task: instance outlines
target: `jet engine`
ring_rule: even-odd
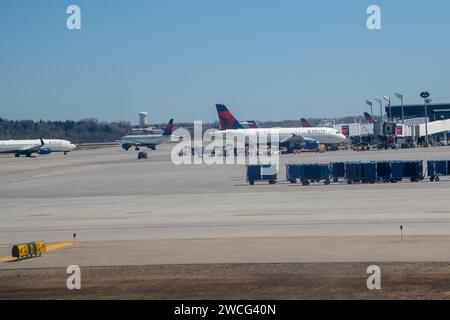
[[[42,155],[51,154],[52,150],[49,148],[45,147],[41,147],[38,152],[38,153]]]

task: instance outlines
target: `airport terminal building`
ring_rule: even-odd
[[[441,104],[427,104],[427,110],[428,122],[426,122],[425,113],[425,108],[424,104],[404,105],[403,110],[405,121],[401,123],[402,115],[402,108],[401,105],[385,106],[385,116],[392,121],[371,123],[358,123],[336,124],[335,129],[346,136],[355,139],[366,139],[375,136],[393,136],[406,138],[407,137],[418,139],[421,137],[434,135],[439,139],[447,141],[450,133],[450,103]]]
[[[431,104],[427,105],[427,111],[430,121],[433,121],[450,119],[450,103],[443,104]],[[405,119],[425,117],[425,109],[424,104],[416,104],[414,105],[404,105],[404,115]],[[402,109],[400,105],[394,105],[396,106],[391,106],[392,118],[401,119],[402,117]],[[389,117],[390,113],[390,109],[387,105],[385,108],[386,115]]]

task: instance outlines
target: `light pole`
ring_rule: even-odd
[[[372,122],[374,126],[375,120],[373,118],[373,104],[370,100],[366,100],[366,104],[370,106],[370,115],[372,118],[371,122]],[[371,135],[370,140],[370,144],[373,144],[374,137],[375,136]]]
[[[425,91],[420,94],[420,95],[424,100],[425,118],[425,143],[427,148],[429,146],[428,127],[428,119],[427,104],[429,104],[432,100],[429,98],[430,94],[430,93]]]
[[[425,124],[426,136],[426,141],[427,147],[429,146],[429,142],[428,127],[428,114],[427,107],[432,101],[432,99],[428,98],[426,99],[425,100],[425,118],[426,116],[425,122],[426,120]]]
[[[374,101],[378,102],[380,105],[380,122],[383,122],[383,113],[382,104],[382,100],[378,98],[374,98]]]
[[[383,96],[383,100],[384,99],[388,102],[389,110],[389,120],[392,120],[392,115],[391,102],[391,98],[388,96]]]
[[[373,103],[371,101],[367,100],[366,99],[366,104],[370,106],[370,114],[373,118]]]
[[[404,124],[404,108],[403,99],[403,95],[399,93],[395,93],[394,95],[401,100],[401,112],[402,120],[402,124]]]

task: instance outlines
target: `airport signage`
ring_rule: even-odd
[[[346,136],[349,136],[350,134],[350,127],[347,125],[343,125],[341,128],[341,133]]]

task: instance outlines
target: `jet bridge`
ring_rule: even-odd
[[[424,136],[427,134],[426,132],[428,130],[428,135],[432,135],[440,133],[444,133],[450,131],[450,119],[446,119],[448,120],[440,120],[436,121],[428,122],[427,127],[428,127],[426,131],[426,124],[421,124],[417,127],[419,127],[418,134],[420,136]]]

